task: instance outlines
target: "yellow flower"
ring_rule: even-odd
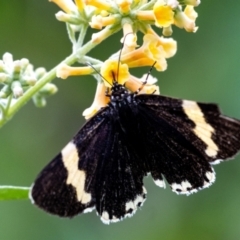
[[[168,27],[172,24],[174,23],[174,13],[172,7],[166,4],[167,3],[163,0],[158,0],[155,4],[153,8],[153,10],[155,21],[156,26],[161,27]]]
[[[75,0],[75,3],[78,8],[79,11],[83,11],[83,10],[85,6],[85,4],[83,0]]]
[[[195,11],[193,6],[188,5],[188,6],[185,7],[184,12],[188,18],[195,22],[197,17],[198,17],[198,15],[196,11]]]
[[[61,9],[67,13],[75,12],[77,10],[76,6],[73,2],[72,0],[50,0],[48,1],[53,2],[58,5]]]
[[[117,4],[121,13],[126,14],[130,12],[131,8],[132,0],[116,0],[116,4]]]
[[[94,73],[95,71],[91,66],[83,67],[71,67],[64,63],[61,63],[57,68],[56,73],[57,77],[64,79],[68,78],[70,76],[87,75]]]
[[[110,26],[108,26],[106,27],[100,31],[96,33],[93,33],[91,39],[92,43],[97,44],[101,43],[104,40],[112,34],[112,31],[108,30],[110,29]]]
[[[90,23],[88,24],[93,28],[97,29],[101,29],[105,26],[113,24],[116,22],[116,17],[112,16],[108,16],[104,17],[100,15],[93,15],[93,16]]]
[[[101,70],[100,72],[103,78],[104,82],[107,87],[111,87],[113,85],[113,81],[116,80],[118,83],[123,85],[129,78],[130,76],[130,74],[128,70],[128,65],[126,64],[121,64],[118,60],[114,60],[110,59],[104,62],[101,68]]]
[[[63,22],[67,22],[71,24],[77,25],[81,24],[81,22],[80,18],[75,16],[76,15],[69,14],[62,11],[59,11],[59,12],[55,14],[55,15],[57,19],[58,20]]]
[[[159,37],[157,33],[151,28],[150,27],[147,31],[148,34],[152,34],[156,37],[158,41],[158,45],[163,47],[164,52],[164,56],[165,58],[169,58],[175,55],[175,54],[177,50],[177,42],[171,38],[169,38]]]
[[[98,29],[102,29],[103,25],[102,19],[104,18],[100,15],[93,15],[91,21],[90,23],[89,21],[89,26],[90,24],[91,28]]]
[[[177,0],[167,0],[169,1],[163,0],[159,0],[154,4],[153,9],[154,10],[141,10],[136,13],[138,20],[149,21],[155,21],[155,25],[158,27],[161,27],[166,28],[170,26],[174,23],[174,10],[178,7],[179,3]]]
[[[125,84],[126,88],[133,92],[137,92],[140,88],[141,89],[139,93],[140,94],[153,94],[160,95],[159,86],[155,85],[156,81],[157,83],[157,79],[148,74],[144,74],[141,78],[137,78],[137,77],[131,75],[129,79]],[[144,85],[142,84],[145,83]],[[147,79],[147,83],[146,81]]]
[[[187,5],[184,11],[185,12],[179,11],[177,11],[177,13],[175,15],[174,23],[177,27],[182,28],[189,32],[196,32],[198,28],[195,24],[195,21],[198,15],[197,14],[193,7],[194,6]]]
[[[129,67],[151,66],[155,63],[155,67],[158,71],[162,71],[166,70],[167,66],[166,59],[164,58],[170,57],[175,54],[176,50],[176,42],[172,39],[167,39],[161,38],[154,34],[146,34],[144,37],[143,41],[144,41],[143,45],[139,48],[135,50],[128,53],[126,53],[122,55],[121,60],[123,63],[127,63]]]
[[[111,1],[97,0],[85,0],[85,4],[88,5],[90,5],[96,7],[97,11],[99,12],[103,10],[109,11],[110,10],[113,8],[113,3],[112,5]]]
[[[137,11],[136,16],[138,20],[145,21],[154,21],[155,19],[154,15],[152,10],[143,10],[145,11],[139,10],[141,11]]]
[[[129,52],[135,50],[135,49],[138,45],[137,44],[137,34],[135,33],[134,32],[132,24],[128,23],[124,23],[126,24],[123,24],[123,38],[119,41],[124,44],[123,45],[122,54],[126,53],[124,52]]]
[[[99,82],[97,86],[97,88],[94,100],[91,106],[91,107],[88,108],[84,110],[83,115],[86,119],[88,119],[95,115],[100,109],[104,107],[108,104],[110,100],[109,97],[106,96],[106,92],[107,88],[103,82]]]

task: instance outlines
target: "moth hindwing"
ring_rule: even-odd
[[[215,179],[215,175],[212,165],[233,157],[240,150],[240,121],[235,119],[223,116],[215,104],[208,104],[156,95],[138,95],[127,92],[124,86],[114,82],[110,103],[89,120],[55,158],[41,171],[32,187],[31,194],[32,201],[41,208],[50,213],[65,217],[72,217],[78,214],[91,211],[95,208],[97,213],[104,223],[116,222],[134,214],[138,208],[142,206],[146,198],[146,190],[143,185],[143,178],[150,172],[156,185],[165,188],[166,181],[174,192],[188,195],[211,185]],[[117,94],[123,91],[128,94]]]

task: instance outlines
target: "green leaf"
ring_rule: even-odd
[[[28,187],[9,186],[8,186],[0,186],[0,200],[13,200],[26,199],[30,198],[28,196],[30,188]]]

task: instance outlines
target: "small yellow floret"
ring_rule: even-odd
[[[116,0],[116,4],[117,4],[121,13],[126,14],[130,12],[131,8],[132,0]]]
[[[170,7],[172,6],[166,5],[166,3],[162,0],[158,0],[160,1],[157,1],[153,8],[154,18],[155,16],[155,22],[156,26],[161,27],[167,27],[174,23],[174,13],[172,8]]]
[[[159,86],[155,85],[155,84],[157,81],[158,80],[150,75],[145,74],[140,78],[138,78],[132,75],[131,75],[129,79],[126,83],[125,85],[130,91],[135,92],[140,89],[142,90],[138,93],[141,94],[153,94],[160,95]],[[145,83],[144,85],[142,84]],[[146,81],[147,79],[147,83]]]
[[[90,23],[88,24],[93,28],[98,29],[102,29],[104,27],[108,25],[114,24],[116,20],[116,18],[114,16],[110,16],[104,17],[101,15],[93,15],[93,16]]]
[[[75,12],[77,10],[76,6],[73,2],[72,0],[50,0],[48,1],[53,2],[58,5],[61,9],[67,13]]]
[[[144,42],[143,45],[139,48],[133,51],[126,53],[122,54],[121,60],[123,63],[127,63],[129,67],[151,66],[155,63],[155,67],[158,71],[162,71],[166,70],[167,67],[166,58],[170,57],[174,55],[176,51],[176,42],[172,39],[167,39],[161,38],[154,34],[145,34],[144,39],[143,38]]]
[[[106,92],[107,88],[103,82],[99,82],[97,86],[97,88],[94,100],[91,106],[91,107],[88,108],[84,110],[83,115],[86,119],[88,119],[95,115],[101,108],[107,106],[108,103],[110,99],[106,96]]]
[[[113,81],[116,80],[118,83],[123,85],[128,79],[129,79],[130,75],[127,64],[121,64],[118,60],[114,60],[108,59],[110,60],[105,61],[102,66],[101,69],[101,74],[103,77],[104,82],[107,87],[111,87],[113,85]]]
[[[85,5],[84,1],[82,0],[75,0],[75,3],[78,8],[79,11],[82,11],[84,9]]]
[[[184,12],[180,11],[177,12],[175,16],[174,23],[177,27],[182,28],[189,32],[196,32],[198,28],[195,24],[195,21],[197,17],[198,16],[193,7],[193,6],[188,5],[185,9]]]
[[[103,0],[85,0],[85,4],[88,5],[89,5],[93,6],[97,8],[98,12],[104,10],[108,11],[109,10],[112,8],[112,5],[110,4],[111,3]]]
[[[66,65],[68,64],[62,63],[57,67],[56,73],[57,77],[64,79],[68,78],[70,76],[87,75],[92,74],[95,70],[91,67],[90,66],[84,67],[73,67]]]

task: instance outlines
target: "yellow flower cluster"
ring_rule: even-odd
[[[150,1],[128,0],[117,0],[113,1],[103,0],[75,0],[74,2],[71,0],[48,0],[57,4],[64,12],[61,11],[56,14],[58,20],[67,22],[77,25],[87,21],[92,28],[101,29],[109,25],[124,24],[124,20],[130,20],[136,25],[140,23],[146,26],[155,25],[158,27],[163,28],[163,35],[169,36],[172,31],[171,26],[174,25],[180,28],[183,28],[190,32],[195,32],[197,29],[195,22],[197,14],[193,8],[200,4],[200,0],[154,0]],[[144,32],[139,25],[139,30]]]
[[[198,0],[184,0],[180,1],[174,0],[158,0],[154,5],[152,10],[142,11],[137,11],[137,19],[145,21],[143,20],[155,21],[155,25],[158,27],[163,28],[163,35],[168,36],[172,34],[172,24],[180,28],[184,28],[187,32],[196,32],[197,28],[195,24],[195,21],[198,16],[193,7],[196,6],[201,2]],[[182,9],[184,5],[184,10]]]
[[[129,89],[134,92],[143,85],[141,80],[133,76],[129,73],[129,68],[145,66],[154,66],[159,71],[164,71],[168,68],[166,59],[175,55],[177,49],[177,45],[176,41],[169,37],[172,33],[172,27],[173,25],[179,28],[183,28],[189,32],[196,32],[197,28],[195,22],[197,14],[193,8],[200,4],[200,0],[101,0],[50,0],[58,5],[63,11],[58,12],[56,16],[58,20],[66,22],[69,28],[74,32],[81,31],[83,25],[99,30],[97,33],[92,34],[91,43],[97,45],[114,33],[122,29],[123,31],[123,37],[121,40],[123,47],[120,51],[112,55],[108,60],[103,63],[85,67],[71,67],[61,63],[57,70],[57,76],[64,79],[70,76],[77,75],[94,74],[96,71],[101,73],[101,79],[98,84],[97,90],[94,102],[92,106],[84,112],[84,116],[88,118],[95,114],[99,109],[107,104],[109,100],[105,95],[106,88],[110,88],[115,77],[119,84],[124,84]],[[153,81],[151,84],[148,83],[143,87],[142,92],[147,93],[159,93],[158,88]],[[137,42],[138,32],[143,33],[142,45],[138,46]],[[162,29],[162,36],[152,29],[152,25]],[[73,44],[79,41],[72,40]],[[76,36],[75,32],[72,36]]]

